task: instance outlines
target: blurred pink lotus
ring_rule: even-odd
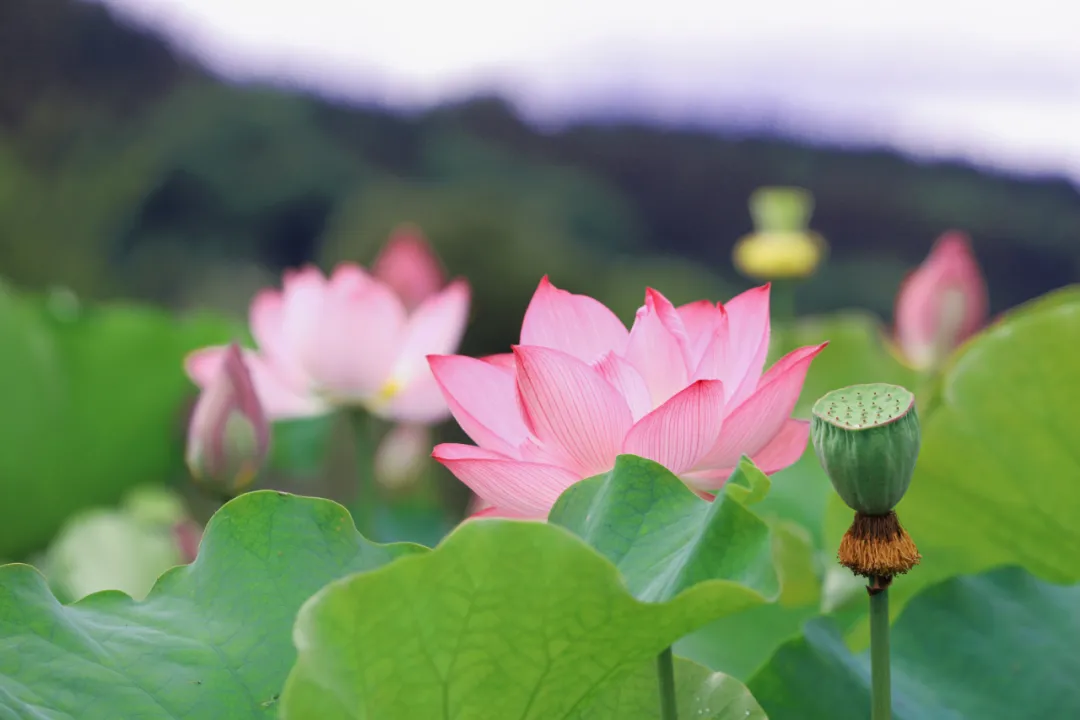
[[[808,440],[808,423],[790,418],[811,361],[825,345],[796,349],[762,375],[769,342],[769,285],[744,292],[725,305],[702,301],[675,308],[661,293],[650,289],[630,331],[600,301],[554,288],[545,276],[534,295],[524,318],[520,344],[510,354],[478,359],[460,356],[433,356],[428,359],[456,420],[477,445],[440,444],[432,455],[492,506],[482,513],[543,519],[561,492],[578,480],[610,470],[618,453],[638,454],[663,464],[700,492],[720,489],[742,455],[749,455],[766,472],[772,473],[799,460]]]
[[[443,420],[449,412],[424,357],[429,354],[452,353],[458,346],[467,321],[470,292],[466,281],[458,280],[420,300],[418,288],[429,287],[431,268],[438,264],[415,238],[391,242],[380,260],[392,279],[390,284],[353,263],[340,264],[328,279],[314,266],[284,273],[282,290],[263,290],[253,300],[250,312],[251,329],[259,349],[244,351],[258,394],[272,420],[323,414],[338,406],[360,406],[377,415],[394,420],[425,423]],[[210,347],[191,353],[186,362],[187,373],[198,384],[204,387],[220,363],[224,347]],[[416,281],[406,281],[409,261],[414,263]],[[394,290],[398,286],[410,288],[408,302]],[[407,308],[414,300],[419,304],[410,312]]]
[[[437,258],[417,226],[406,224],[396,229],[372,265],[372,273],[394,291],[401,300],[406,310],[411,312],[418,307],[429,297],[439,292],[446,284],[446,276]]]
[[[230,492],[240,491],[251,482],[267,457],[270,442],[269,423],[258,398],[239,346],[234,343],[225,348],[213,374],[205,385],[195,406],[190,423],[187,446],[187,463],[194,477],[219,485]]]
[[[897,295],[895,311],[895,343],[900,353],[909,364],[918,369],[927,369],[938,365],[958,346],[986,323],[988,314],[988,294],[985,282],[967,236],[963,232],[951,231],[940,237],[923,263],[905,279]]]

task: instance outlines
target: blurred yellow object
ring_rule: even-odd
[[[756,231],[743,237],[736,243],[733,253],[733,261],[737,269],[746,276],[761,280],[795,279],[808,277],[814,273],[827,252],[827,244],[824,237],[806,228],[813,209],[813,197],[809,192],[800,188],[767,187],[755,191],[751,196],[749,204]]]
[[[735,266],[742,274],[762,280],[806,278],[815,272],[826,250],[824,239],[817,233],[805,232],[753,233],[739,240],[734,249],[733,258]]]

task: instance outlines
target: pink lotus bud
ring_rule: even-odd
[[[373,274],[397,294],[408,312],[414,310],[426,299],[441,290],[446,285],[446,276],[438,260],[420,230],[413,225],[404,225],[395,230],[372,266]]]
[[[218,367],[204,388],[196,404],[189,428],[187,462],[193,477],[213,484],[229,494],[237,494],[250,484],[265,461],[269,450],[270,428],[239,346],[233,342],[222,355]]]
[[[955,230],[941,235],[923,264],[906,278],[897,295],[895,314],[897,346],[906,360],[917,369],[928,369],[937,366],[958,346],[985,325],[988,314],[988,296],[986,284],[966,234]]]

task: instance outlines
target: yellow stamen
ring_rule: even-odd
[[[396,378],[391,378],[379,390],[375,397],[375,401],[379,403],[387,403],[403,390],[403,385]]]
[[[376,413],[381,410],[404,389],[404,383],[396,378],[390,378],[372,395],[363,401],[362,404],[369,412]]]

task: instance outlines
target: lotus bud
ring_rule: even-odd
[[[205,386],[196,404],[190,423],[187,450],[187,462],[194,479],[213,485],[222,494],[234,496],[251,484],[268,455],[270,435],[269,423],[256,393],[252,379],[239,347],[234,343],[228,347],[214,377]]]
[[[742,238],[736,244],[733,254],[734,265],[745,275],[760,280],[778,280],[804,278],[813,274],[827,251],[827,245],[823,237],[807,228],[813,209],[813,197],[809,192],[800,188],[787,188],[772,187],[758,189],[751,196],[749,206],[756,231]]]
[[[959,345],[981,329],[988,320],[988,292],[985,280],[967,234],[952,230],[940,237],[923,263],[905,279],[897,295],[895,313],[895,346],[904,361],[917,370],[932,370],[938,367]]]
[[[838,556],[840,563],[859,575],[887,579],[910,570],[921,560],[916,546],[901,525],[894,509],[909,488],[920,446],[921,436],[914,395],[903,387],[885,384],[865,384],[835,390],[820,398],[812,408],[811,434],[814,447],[820,462],[842,500],[856,512],[854,522],[842,540]]]

